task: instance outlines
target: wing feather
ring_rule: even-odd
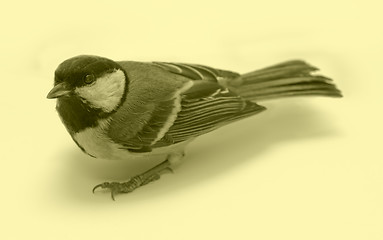
[[[173,144],[191,139],[214,130],[227,124],[232,122],[258,113],[264,110],[264,107],[252,102],[243,99],[216,83],[216,88],[214,93],[203,97],[199,95],[188,95],[188,91],[192,92],[194,91],[193,87],[183,94],[183,101],[181,101],[181,110],[178,114],[176,119],[172,127],[170,127],[166,135],[173,140]],[[199,88],[205,83],[208,88],[211,88],[211,83],[201,81]],[[193,99],[189,97],[194,96]]]
[[[131,92],[135,92],[133,87],[139,89],[141,94],[148,92],[156,92],[150,81],[165,84],[160,86],[163,92],[159,97],[151,97],[157,101],[142,102],[142,97],[133,95],[128,93],[126,103],[122,108],[121,114],[113,120],[126,124],[134,123],[126,129],[113,128],[113,138],[124,147],[132,151],[145,152],[149,151],[153,148],[162,147],[189,140],[232,122],[258,113],[266,108],[252,102],[245,100],[229,90],[222,83],[222,79],[234,79],[240,74],[200,65],[154,62],[146,72],[152,73],[139,81],[135,79],[137,75],[133,75],[131,85],[133,85]],[[192,86],[188,88],[183,87],[192,81]],[[168,88],[168,94],[166,94],[165,88]]]
[[[178,63],[158,62],[153,62],[153,64],[165,70],[188,78],[194,80],[202,80],[206,81],[219,82],[222,78],[231,79],[236,78],[240,76],[239,74],[234,72],[218,69],[212,68],[207,66],[195,64]]]

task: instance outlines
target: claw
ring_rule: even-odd
[[[99,184],[95,186],[92,190],[93,193],[95,193],[95,191],[99,188],[103,188],[101,189],[107,188],[111,185],[110,184],[109,182],[106,182]]]
[[[104,184],[99,184],[95,186],[92,190],[92,191],[94,195],[95,191],[99,188],[102,188],[102,185]]]
[[[113,183],[117,184],[114,182],[106,182],[99,184],[94,187],[92,191],[94,194],[95,192],[98,188],[104,189],[107,188],[111,191],[111,196],[112,200],[116,201],[115,200],[115,197],[114,197],[116,193],[118,193],[118,191],[115,191],[117,190],[113,188]]]
[[[111,197],[114,201],[115,199],[115,195],[119,194],[120,193],[127,193],[131,192],[135,189],[140,186],[140,184],[131,189],[127,188],[124,185],[127,183],[111,182],[105,182],[95,186],[92,191],[94,194],[96,190],[100,188],[103,189],[108,189],[111,193]]]

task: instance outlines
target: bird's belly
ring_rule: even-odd
[[[87,128],[80,132],[74,134],[73,137],[80,147],[84,149],[85,152],[94,157],[103,159],[120,160],[130,160],[142,158],[155,155],[157,157],[166,156],[169,154],[176,152],[183,152],[185,146],[189,141],[165,147],[156,148],[151,152],[131,152],[125,148],[121,145],[114,142],[108,137],[102,127],[98,126],[93,128]]]

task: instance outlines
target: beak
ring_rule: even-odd
[[[47,98],[50,99],[57,98],[66,95],[67,95],[72,92],[71,91],[65,83],[60,83],[58,84],[52,88],[50,92],[48,93]]]

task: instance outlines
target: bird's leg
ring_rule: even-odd
[[[152,168],[145,172],[140,174],[133,177],[127,182],[106,182],[96,185],[93,189],[93,193],[97,188],[108,189],[111,191],[111,196],[114,201],[115,194],[125,193],[129,193],[142,186],[159,179],[161,175],[168,171],[172,172],[172,167],[176,161],[177,162],[183,156],[183,152],[182,154],[177,154],[171,155],[164,161]]]

